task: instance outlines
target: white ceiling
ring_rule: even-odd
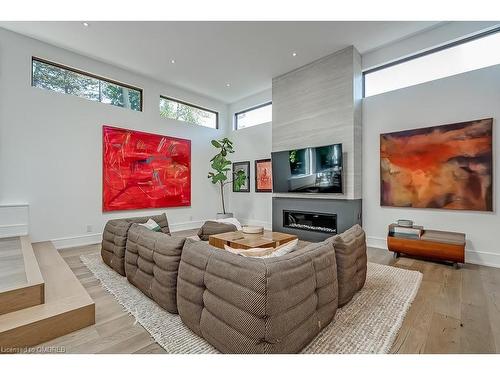
[[[272,77],[282,74],[353,44],[361,54],[435,26],[441,22],[414,21],[402,22],[371,21],[367,22],[179,22],[89,22],[89,27],[84,27],[82,22],[65,22],[0,22],[0,26],[5,28],[87,56],[229,103],[271,87]],[[291,56],[295,50],[298,56]]]

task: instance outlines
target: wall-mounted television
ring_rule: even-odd
[[[343,162],[342,144],[334,144],[325,146],[307,148],[276,152],[272,153],[273,192],[284,193],[290,192],[299,193],[343,193],[343,180],[342,176]]]

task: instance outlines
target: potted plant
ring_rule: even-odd
[[[231,166],[232,162],[227,158],[228,154],[234,153],[233,144],[227,137],[220,140],[212,140],[211,143],[219,152],[210,160],[212,169],[215,170],[208,173],[208,177],[214,185],[219,185],[222,205],[222,213],[217,213],[217,219],[233,217],[233,213],[227,213],[225,209],[224,192],[224,188],[226,185],[234,183],[235,188],[237,192],[244,184],[246,179],[245,171],[240,170],[233,174],[231,171]],[[231,179],[228,178],[228,172],[230,172]]]

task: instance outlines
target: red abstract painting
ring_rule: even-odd
[[[438,208],[460,210],[493,211],[492,183],[493,179],[492,126],[493,120],[490,118],[481,120],[382,134],[380,138],[381,205],[386,206],[429,208]]]
[[[190,140],[182,139],[125,129],[108,126],[103,126],[103,211],[127,210],[136,209],[190,206],[191,198],[191,145]]]

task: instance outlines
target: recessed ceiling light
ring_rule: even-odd
[[[89,25],[89,23],[87,22],[83,22],[83,26],[86,27],[90,26]]]
[[[230,83],[226,83],[226,87],[230,87],[232,85]]]
[[[176,60],[175,62],[175,59],[173,59],[169,62],[171,62],[171,64],[175,64]]]
[[[297,56],[297,54],[298,53],[294,52],[292,54],[293,57]]]

